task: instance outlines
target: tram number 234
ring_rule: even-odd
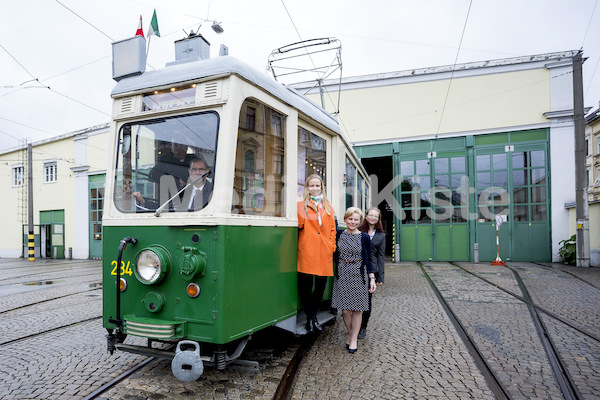
[[[131,276],[132,274],[132,270],[130,265],[130,261],[128,261],[125,265],[125,261],[121,261],[120,271],[120,275],[127,275]],[[117,275],[117,262],[118,261],[114,260],[111,262],[111,266],[113,267],[111,271],[111,275]]]

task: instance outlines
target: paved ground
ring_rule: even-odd
[[[292,395],[292,399],[494,399],[493,394],[416,263],[386,265],[386,283],[374,293],[373,310],[366,340],[359,340],[359,351],[351,356],[345,349],[345,329],[340,318],[327,325],[303,360]],[[0,389],[0,398],[80,399],[144,358],[122,353],[111,358],[105,351],[104,333],[99,318],[101,307],[97,290],[92,286],[100,278],[99,261],[41,262],[33,268],[27,261],[0,259]],[[514,399],[547,399],[562,398],[538,341],[526,307],[520,301],[447,263],[425,263],[424,267],[479,345],[488,361],[492,363]],[[171,376],[170,365],[167,361],[153,362],[100,397],[104,399],[271,399],[284,372],[300,341],[274,329],[256,335],[247,356],[261,362],[260,373],[207,370],[196,382],[182,383]],[[581,328],[600,337],[600,268],[581,269],[555,264],[550,268],[524,263],[513,263],[530,289],[533,300],[554,312],[566,315]],[[544,321],[553,335],[584,398],[600,398],[600,345],[595,341],[545,315]],[[512,291],[518,292],[519,288],[511,272],[484,264],[460,263],[462,267]],[[30,339],[4,344],[29,332],[41,332],[78,319],[91,319],[66,329],[45,333]],[[49,296],[59,297],[53,307],[43,302],[27,308],[19,308]],[[25,282],[38,283],[34,289]]]

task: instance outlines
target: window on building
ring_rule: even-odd
[[[589,155],[589,141],[587,138],[585,141],[585,154],[586,156]]]
[[[12,186],[15,187],[19,187],[23,185],[24,183],[24,166],[22,165],[16,165],[12,167]]]
[[[256,108],[251,107],[247,107],[246,112],[246,130],[250,131],[254,131],[255,124]]]
[[[48,162],[44,162],[44,181],[45,183],[56,182],[57,180],[57,162],[55,161],[46,161]]]

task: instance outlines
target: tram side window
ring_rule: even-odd
[[[234,194],[232,202],[232,213],[281,217],[285,215],[285,186],[284,182],[285,168],[285,116],[253,99],[247,99],[243,104],[240,112],[237,144],[236,149],[234,180]]]
[[[355,181],[356,167],[352,163],[348,157],[346,157],[346,174],[345,187],[346,209],[350,207],[354,206],[354,199]]]
[[[219,117],[213,112],[183,115],[124,124],[120,129],[119,136],[117,166],[115,180],[114,201],[117,208],[124,212],[153,212],[163,205],[162,212],[179,211],[197,211],[207,205],[212,196],[212,189],[215,185],[214,174]],[[190,169],[192,161],[195,169]],[[197,175],[203,175],[197,179],[193,179]]]
[[[307,178],[312,174],[318,174],[326,183],[326,140],[323,138],[299,126],[298,133],[298,179],[297,183],[299,196],[303,196],[304,186]]]

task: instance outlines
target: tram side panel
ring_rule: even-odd
[[[220,295],[217,300],[218,306],[217,323],[222,331],[223,340],[230,341],[271,325],[295,315],[298,307],[296,261],[297,255],[297,227],[249,226],[223,226],[222,231],[222,245],[224,262],[220,266],[218,290]]]

